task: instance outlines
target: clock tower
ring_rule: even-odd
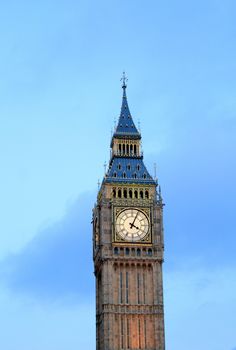
[[[93,211],[93,249],[94,269],[96,280],[96,350],[139,350],[165,350],[162,269],[164,242],[163,237],[163,221],[162,216],[163,206],[160,188],[156,180],[149,173],[144,164],[141,148],[141,135],[135,125],[129,110],[126,93],[126,79],[124,75],[123,80],[123,94],[121,110],[119,120],[111,140],[111,154],[109,166],[98,192],[97,201]]]

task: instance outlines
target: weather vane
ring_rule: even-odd
[[[125,74],[125,72],[123,72],[123,75],[121,79],[119,80],[123,82],[123,83],[122,87],[125,88],[126,88],[126,83],[128,80],[128,79]]]

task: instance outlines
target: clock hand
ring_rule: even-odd
[[[138,210],[136,214],[136,215],[131,225],[133,226],[136,220],[138,215]]]
[[[136,215],[132,223],[128,223],[130,224],[130,228],[136,227],[134,228],[138,229],[137,228],[134,224],[136,220],[138,215],[138,210],[136,214]]]
[[[132,223],[129,223],[130,225],[131,230],[133,227],[137,229],[138,231],[139,229],[140,228],[136,226]]]
[[[132,223],[130,223],[129,222],[130,228],[134,228],[133,227],[137,229],[138,230],[140,229]]]

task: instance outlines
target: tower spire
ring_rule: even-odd
[[[123,72],[123,77],[119,80],[122,81],[122,85],[123,93],[121,109],[120,116],[113,137],[125,136],[133,138],[138,138],[140,140],[141,136],[133,121],[129,108],[126,93],[127,84],[128,79],[126,76],[125,72]]]

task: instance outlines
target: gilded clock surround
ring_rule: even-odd
[[[116,243],[122,243],[126,245],[129,244],[131,245],[136,244],[143,244],[143,243],[147,244],[152,243],[151,221],[150,218],[151,217],[150,212],[150,208],[148,207],[137,207],[135,206],[131,207],[125,206],[122,206],[118,207],[114,207],[113,222],[113,242]],[[133,210],[137,210],[144,213],[147,218],[148,223],[149,227],[148,226],[148,231],[145,235],[141,240],[136,240],[130,241],[122,238],[119,234],[116,227],[117,223],[117,219],[120,214],[126,210],[130,210],[129,209]]]

